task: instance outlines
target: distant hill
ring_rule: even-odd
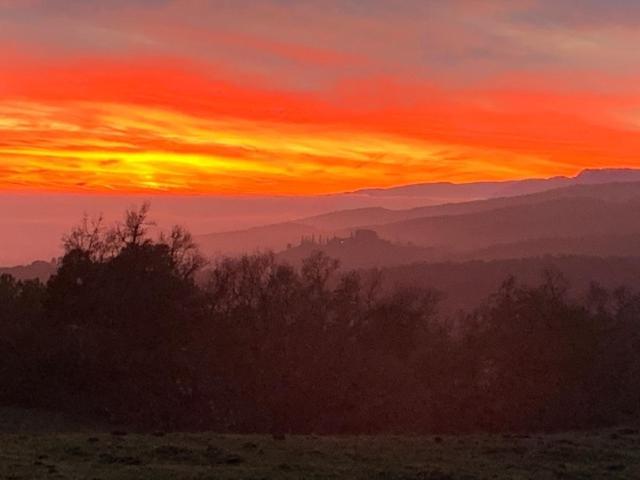
[[[402,221],[420,217],[468,213],[492,208],[509,205],[509,199],[522,199],[526,196],[546,193],[552,189],[601,183],[640,181],[640,170],[615,169],[611,170],[587,170],[573,177],[559,177],[501,182],[449,183],[431,183],[326,195],[294,196],[159,195],[152,198],[152,219],[163,227],[182,224],[198,236],[207,254],[231,254],[264,249],[283,250],[289,243],[296,245],[304,234],[330,235],[345,235],[345,230]],[[114,194],[86,196],[80,202],[76,194],[5,193],[0,195],[0,215],[0,265],[7,266],[27,263],[35,259],[48,259],[62,254],[60,238],[86,214],[93,216],[101,214],[109,222],[121,217],[124,210],[145,200],[138,195]],[[533,196],[525,201],[536,200]]]
[[[318,237],[347,237],[357,229],[375,230],[381,238],[402,246],[411,243],[418,247],[428,247],[443,259],[466,258],[475,251],[484,259],[483,250],[496,256],[500,245],[509,245],[515,255],[519,249],[526,255],[525,243],[529,245],[532,254],[559,253],[572,253],[570,245],[578,245],[578,238],[593,237],[593,247],[577,251],[590,254],[621,254],[616,250],[621,243],[603,237],[632,235],[640,232],[640,182],[598,184],[598,178],[618,178],[614,173],[584,172],[579,184],[531,194],[400,210],[370,208],[338,211],[333,213],[301,219],[295,222],[276,224],[241,231],[208,235],[199,237],[200,243],[206,254],[234,254],[261,249],[283,250],[299,245],[302,237],[314,235]],[[406,258],[405,253],[398,255],[398,263]],[[560,238],[566,240],[561,246]]]
[[[477,213],[420,218],[378,226],[374,229],[383,237],[395,242],[406,243],[410,242],[417,245],[434,247],[449,246],[452,250],[465,251],[488,247],[497,244],[519,242],[544,238],[569,237],[640,234],[640,197],[632,200],[614,202],[592,197],[567,197],[542,202],[505,207]]]
[[[575,183],[575,178],[567,177],[554,177],[545,179],[530,179],[511,181],[483,182],[476,182],[459,184],[448,182],[426,183],[387,188],[365,189],[359,190],[353,193],[382,197],[422,197],[437,200],[441,203],[487,198],[522,195],[570,185]]]
[[[467,214],[429,217],[371,227],[379,236],[365,239],[342,237],[323,243],[306,242],[281,253],[279,258],[296,263],[317,249],[338,260],[347,268],[409,264],[413,262],[482,259],[487,260],[535,257],[547,255],[640,256],[640,197],[632,197],[624,201],[625,196],[619,194],[615,202],[599,198],[583,197],[559,197],[539,203],[524,204]]]
[[[588,169],[584,170],[574,177],[559,176],[543,179],[528,179],[511,181],[475,182],[458,184],[449,182],[425,183],[387,188],[365,189],[359,190],[352,193],[383,197],[396,196],[419,197],[427,197],[433,200],[439,200],[443,203],[453,201],[459,201],[471,198],[489,198],[525,195],[562,187],[574,185],[620,182],[629,182],[640,181],[640,169]]]
[[[286,222],[243,230],[198,236],[197,240],[201,249],[208,255],[231,255],[252,252],[259,250],[272,250],[277,251],[285,249],[287,245],[299,243],[304,236],[323,235],[324,231],[311,226],[295,222]]]
[[[371,208],[346,210],[300,219],[297,223],[328,231],[352,228],[367,227],[420,218],[477,213],[506,207],[539,203],[556,199],[576,197],[588,197],[618,202],[640,197],[640,180],[636,182],[618,182],[601,184],[597,183],[585,183],[552,189],[541,192],[522,195],[437,205],[431,205],[402,210],[392,210],[381,208]]]
[[[6,267],[0,267],[0,274],[8,274],[19,280],[25,280],[38,279],[44,282],[48,280],[57,270],[57,266],[55,262],[36,261],[29,265],[24,266]]]
[[[636,182],[640,180],[640,169],[622,168],[612,168],[610,169],[586,169],[581,172],[573,179],[576,184],[589,184],[616,183]]]
[[[300,265],[302,261],[316,251],[321,251],[331,257],[340,261],[341,266],[350,269],[380,267],[391,265],[406,264],[439,258],[437,249],[395,244],[380,238],[373,230],[357,230],[353,234],[347,237],[337,237],[324,240],[315,241],[307,239],[297,246],[284,250],[277,255],[278,259],[294,265]]]
[[[612,233],[607,234],[572,237],[542,238],[510,243],[503,243],[473,251],[466,255],[459,256],[460,259],[507,259],[542,256],[551,253],[558,255],[580,255],[599,256],[603,257],[613,255],[629,257],[640,255],[640,234],[619,235]]]

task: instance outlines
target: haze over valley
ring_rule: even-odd
[[[623,210],[627,203],[631,209],[637,196],[636,185],[629,185],[619,189],[606,184],[640,182],[640,171],[628,169],[585,170],[574,177],[462,184],[438,183],[311,197],[245,197],[89,196],[80,201],[77,195],[0,194],[0,224],[3,234],[0,240],[0,265],[5,267],[28,264],[37,260],[49,261],[61,254],[60,237],[86,213],[90,216],[104,215],[107,220],[117,219],[124,209],[148,200],[152,203],[154,220],[160,225],[182,224],[194,233],[206,256],[237,254],[261,250],[283,251],[288,245],[297,246],[303,237],[327,240],[334,237],[348,237],[357,229],[372,229],[391,243],[389,252],[377,260],[363,261],[359,265],[394,264],[391,251],[400,246],[427,247],[430,251],[397,252],[404,261],[437,260],[453,258],[484,258],[551,253],[570,253],[607,254],[617,242],[626,253],[636,231],[634,221],[624,221],[613,231],[597,227],[598,220],[582,222],[576,218],[573,223],[557,222],[563,216],[584,215],[601,215],[611,224],[624,220],[621,216],[633,214],[628,211],[619,211],[610,217],[609,211]],[[586,243],[581,248],[575,239],[583,237]],[[490,253],[497,244],[503,252]]]
[[[279,261],[298,266],[318,251],[339,261],[342,269],[379,270],[386,286],[403,285],[437,289],[443,296],[442,309],[449,312],[473,307],[497,288],[510,274],[533,285],[545,271],[556,271],[565,275],[576,294],[586,289],[593,278],[609,288],[640,283],[640,172],[621,170],[586,171],[574,178],[462,185],[424,185],[309,199],[274,199],[264,200],[162,199],[152,203],[152,218],[195,226],[197,231],[204,231],[217,221],[228,222],[232,214],[248,225],[256,221],[256,209],[266,216],[293,217],[287,221],[232,231],[199,235],[195,237],[202,252],[212,263],[223,257],[273,251]],[[38,278],[44,282],[58,269],[57,260],[28,261],[25,265],[0,268],[0,272],[9,273],[19,279]],[[373,206],[342,209],[300,218],[301,211],[367,203]],[[181,209],[196,202],[204,207],[195,214],[180,217]],[[114,208],[126,199],[98,199],[96,206]],[[438,204],[431,196],[435,191],[457,201]],[[421,205],[408,208],[388,208],[408,199]],[[78,219],[59,219],[61,229],[77,223]],[[215,205],[217,200],[238,210],[224,209],[219,205],[209,211],[204,206]],[[474,194],[487,196],[481,199],[465,197]],[[223,220],[212,218],[219,210]]]

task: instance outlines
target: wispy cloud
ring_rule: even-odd
[[[0,1],[0,42],[5,66],[0,75],[0,189],[47,189],[70,191],[145,191],[225,193],[315,193],[429,180],[466,180],[572,173],[583,167],[638,163],[639,52],[633,47],[640,38],[640,9],[635,2],[618,0],[606,10],[601,1],[551,2],[546,0],[432,1],[259,1],[137,0],[96,5],[78,1]]]

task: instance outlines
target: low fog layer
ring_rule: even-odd
[[[29,263],[35,260],[48,260],[61,254],[60,237],[86,213],[91,216],[104,215],[106,220],[116,219],[124,209],[149,200],[153,206],[152,217],[161,225],[181,224],[199,236],[206,254],[234,254],[259,248],[281,250],[289,244],[297,244],[302,236],[321,235],[349,235],[352,228],[387,225],[377,230],[386,239],[401,242],[414,242],[423,246],[432,246],[424,236],[403,234],[407,225],[393,225],[394,222],[418,221],[422,218],[475,212],[519,205],[533,195],[551,190],[562,192],[568,187],[640,180],[640,172],[636,170],[612,169],[606,170],[587,170],[572,178],[560,177],[501,182],[480,182],[465,184],[440,183],[422,184],[386,189],[365,190],[342,194],[304,197],[241,197],[173,196],[158,195],[153,197],[114,195],[0,194],[0,267]],[[496,203],[464,203],[494,198]],[[526,238],[504,238],[505,242],[526,240]],[[492,246],[493,238],[486,244],[477,244],[478,248]],[[450,242],[450,237],[442,237],[445,242]],[[442,204],[457,204],[440,207],[434,207]]]

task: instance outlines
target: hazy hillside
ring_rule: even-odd
[[[260,229],[242,234],[238,232],[266,225],[285,225],[266,232],[275,237],[269,248],[284,249],[287,243],[299,241],[301,233],[309,233],[308,229],[292,230],[290,222],[301,223],[323,231],[399,221],[422,215],[421,211],[409,212],[407,217],[397,213],[418,207],[526,194],[568,185],[582,177],[591,182],[624,178],[633,179],[628,172],[615,170],[607,175],[605,171],[596,171],[591,174],[583,173],[574,179],[564,178],[522,180],[514,182],[485,182],[461,184],[442,183],[324,195],[285,196],[279,195],[245,196],[155,196],[152,200],[154,221],[164,225],[182,224],[196,234],[205,236],[213,232],[232,232],[214,235],[205,242],[207,253],[221,252],[232,253],[265,247],[265,236]],[[107,219],[114,219],[125,209],[144,201],[139,195],[93,195],[79,202],[77,196],[72,194],[39,195],[2,193],[0,197],[0,211],[12,213],[0,217],[0,265],[23,264],[39,258],[50,258],[61,254],[59,240],[85,213],[91,216],[103,215]]]
[[[464,184],[457,184],[449,182],[427,183],[402,186],[390,188],[366,189],[355,192],[361,194],[382,197],[404,196],[409,197],[422,197],[440,200],[441,203],[455,201],[460,201],[471,198],[487,198],[534,193],[575,183],[575,178],[565,177],[554,177],[546,179],[529,179],[513,181],[483,182],[476,182]]]
[[[320,235],[325,232],[314,227],[294,222],[283,223],[230,232],[209,234],[197,237],[201,249],[209,255],[229,255],[260,250],[273,250],[277,251],[285,249],[288,244],[298,244],[303,236]]]
[[[490,249],[485,252],[478,252],[480,258],[495,256],[501,257],[498,245],[506,245],[517,256],[536,255],[548,253],[575,253],[568,246],[581,243],[577,239],[584,237],[604,237],[591,242],[593,246],[575,252],[590,254],[616,254],[629,253],[628,248],[622,252],[615,251],[621,241],[609,240],[608,237],[640,233],[640,224],[637,216],[640,198],[640,182],[599,184],[589,184],[586,180],[595,181],[592,175],[585,173],[584,184],[570,186],[533,194],[402,210],[391,210],[380,208],[345,210],[292,222],[227,233],[221,233],[198,237],[203,249],[208,254],[224,253],[231,254],[262,249],[284,250],[289,245],[298,246],[302,236],[346,237],[357,228],[375,229],[384,239],[405,245],[410,242],[423,247],[439,247],[441,256],[443,247],[449,250],[449,257],[471,254],[472,251]],[[337,252],[336,256],[346,256],[346,252]]]
[[[471,214],[422,218],[383,225],[375,228],[382,237],[397,242],[405,243],[410,242],[423,246],[447,246],[456,251],[466,251],[503,243],[508,243],[535,239],[559,237],[580,237],[590,235],[615,235],[640,233],[640,200],[631,200],[623,202],[609,202],[598,198],[584,197],[573,197],[532,204],[520,205]]]
[[[640,255],[640,234],[619,235],[613,234],[570,237],[543,238],[510,243],[497,244],[471,252],[467,255],[459,256],[460,259],[505,259],[541,256],[552,252],[557,255],[580,255],[603,256],[615,255],[620,256],[635,256]]]
[[[321,251],[330,257],[340,261],[341,266],[348,269],[371,267],[380,267],[392,265],[405,264],[442,258],[437,249],[395,244],[380,238],[373,231],[365,230],[359,230],[351,237],[329,239],[325,242],[304,241],[298,246],[284,250],[278,254],[278,259],[294,265],[300,265],[304,259],[317,251]]]
[[[45,281],[56,271],[57,265],[53,262],[36,261],[29,265],[12,267],[0,267],[0,274],[8,274],[19,280],[23,280],[38,279],[42,281]]]
[[[402,186],[389,188],[367,189],[360,190],[355,193],[381,197],[403,196],[412,197],[427,197],[431,199],[439,199],[442,203],[450,201],[457,201],[470,198],[487,198],[525,195],[545,191],[551,189],[574,185],[640,181],[640,171],[633,169],[586,169],[574,177],[559,176],[543,179],[529,179],[510,181],[486,182],[476,182],[464,184],[457,184],[449,182],[427,183]]]
[[[345,210],[297,220],[302,224],[325,230],[341,229],[379,225],[426,217],[467,214],[487,211],[512,206],[539,203],[550,200],[573,197],[588,197],[619,202],[636,198],[640,198],[640,181],[636,182],[574,185],[535,193],[510,197],[503,197],[465,202],[431,205],[403,210],[391,210],[382,208]]]

